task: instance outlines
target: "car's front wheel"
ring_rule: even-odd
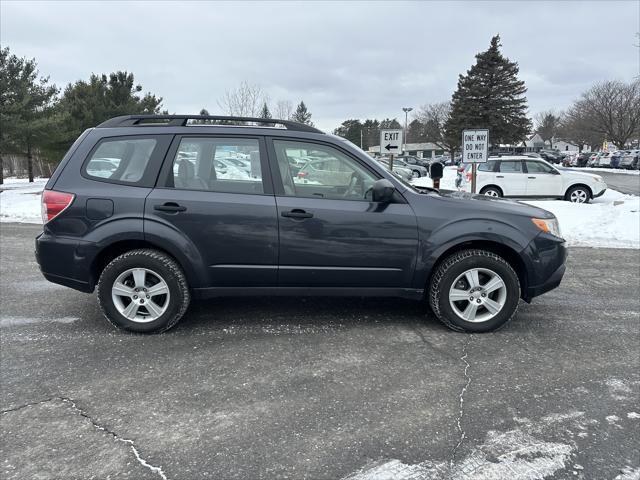
[[[438,319],[453,330],[471,332],[487,332],[495,330],[503,326],[515,316],[520,296],[520,284],[516,271],[501,257],[487,250],[470,249],[457,252],[448,257],[441,263],[432,277],[428,292],[430,306]]]
[[[98,298],[100,307],[105,317],[116,327],[142,333],[159,333],[167,330],[176,324],[186,311],[190,301],[190,295],[186,279],[182,270],[173,258],[162,252],[150,249],[137,249],[125,253],[112,260],[102,271],[98,284]]]
[[[412,177],[415,178],[420,178],[421,176],[420,172],[417,170],[413,170],[412,173]]]
[[[569,201],[573,203],[588,203],[591,198],[591,193],[588,188],[580,185],[569,188],[565,195],[565,200]]]

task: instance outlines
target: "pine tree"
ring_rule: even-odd
[[[259,118],[266,119],[271,119],[272,117],[271,113],[266,102],[264,102],[263,106],[260,113]]]
[[[54,123],[53,106],[58,89],[55,85],[50,85],[48,77],[40,77],[35,59],[18,58],[15,54],[11,54],[8,47],[0,50],[0,122],[2,126],[0,134],[0,159],[3,153],[18,153],[26,155],[27,159],[29,182],[33,182],[33,154],[35,150],[41,150],[50,140],[57,130]],[[3,167],[0,160],[0,169]]]
[[[452,95],[452,108],[450,117],[446,125],[446,135],[449,142],[459,146],[461,142],[462,130],[470,128],[488,128],[490,141],[492,145],[517,143],[526,139],[531,129],[531,122],[526,114],[527,110],[526,87],[523,81],[518,79],[519,67],[500,53],[500,37],[497,35],[492,38],[489,49],[476,55],[476,64],[471,67],[465,75],[460,75],[456,92]]]
[[[312,114],[308,112],[307,107],[302,100],[298,105],[290,120],[294,121],[312,126],[314,125],[311,119]]]
[[[356,145],[360,146],[361,142],[363,138],[363,126],[359,119],[350,119],[344,121],[341,126],[335,129],[333,133],[346,139],[350,141]]]

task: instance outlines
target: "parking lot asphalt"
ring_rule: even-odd
[[[627,174],[613,170],[610,172],[604,172],[600,171],[596,172],[589,172],[602,176],[609,189],[613,189],[626,194],[640,195],[640,175]]]
[[[640,470],[640,251],[571,248],[567,274],[560,288],[521,307],[515,321],[493,334],[471,335],[450,332],[429,315],[424,304],[404,300],[372,299],[236,298],[194,303],[178,327],[163,335],[145,336],[117,332],[100,316],[95,297],[45,282],[33,258],[33,239],[39,227],[2,223],[0,250],[0,409],[0,479],[117,479],[262,479],[285,478],[336,479],[554,478],[589,479],[637,478]]]

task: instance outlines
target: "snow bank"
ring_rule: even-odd
[[[35,179],[33,183],[29,183],[27,179],[21,179],[9,178],[4,180],[4,184],[0,186],[0,222],[42,223],[41,210],[41,193],[48,179]]]
[[[587,204],[576,204],[559,200],[539,200],[522,202],[542,208],[551,212],[558,218],[563,236],[571,246],[607,247],[618,248],[640,248],[640,197],[632,195],[626,195],[614,190],[607,190],[604,195],[591,201]],[[456,167],[446,167],[440,185],[442,189],[455,190]],[[432,180],[428,178],[420,178],[413,181],[414,185],[432,186]]]

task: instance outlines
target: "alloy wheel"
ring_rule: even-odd
[[[164,314],[170,304],[170,294],[168,284],[157,272],[144,268],[132,268],[125,271],[118,276],[113,284],[111,292],[113,302],[119,313],[129,320],[140,323],[147,323],[157,319]]]
[[[453,283],[449,292],[449,299],[450,305],[457,316],[466,321],[475,323],[487,321],[496,316],[504,307],[507,297],[507,289],[504,280],[494,271],[484,268],[474,268],[466,271],[458,276]]]

